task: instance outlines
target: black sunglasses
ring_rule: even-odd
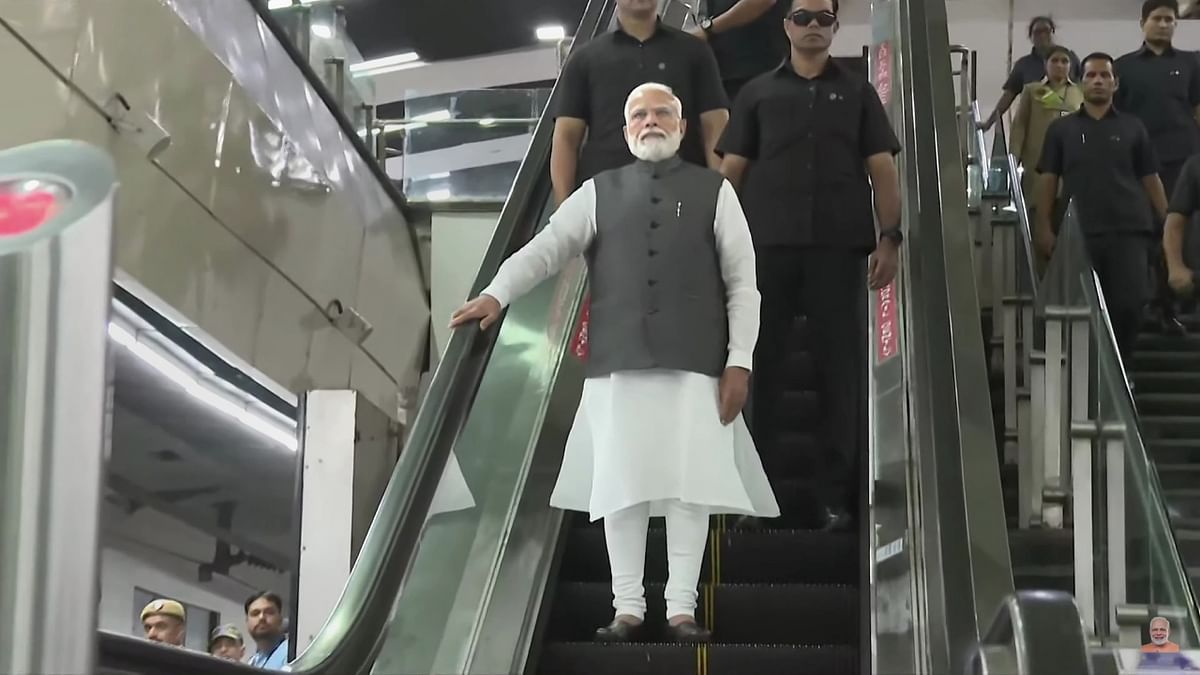
[[[799,9],[788,15],[788,19],[794,24],[798,26],[803,27],[810,25],[815,19],[820,27],[829,27],[837,22],[837,16],[834,12],[826,10],[818,11]]]

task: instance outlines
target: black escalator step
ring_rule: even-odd
[[[1193,371],[1200,370],[1200,351],[1136,351],[1134,358],[1134,370],[1141,372],[1166,372]]]
[[[856,565],[857,545],[854,534],[840,534],[803,530],[732,530],[717,536],[720,546],[718,559],[720,579],[723,583],[816,583],[856,585],[859,581]],[[580,528],[571,531],[561,564],[559,578],[565,582],[607,582],[610,578],[603,528]],[[655,529],[649,533],[646,556],[645,579],[651,583],[665,582],[667,578],[666,535],[665,530]],[[710,541],[700,579],[711,579],[711,567],[714,560]]]
[[[1142,333],[1138,338],[1136,345],[1137,351],[1171,351],[1191,352],[1200,351],[1200,335],[1172,336],[1153,333]]]
[[[759,647],[748,645],[713,645],[708,648],[707,672],[711,675],[781,675],[786,674],[855,675],[859,674],[859,656],[857,648],[849,646],[783,646]]]
[[[698,648],[680,645],[654,644],[638,644],[608,645],[591,642],[555,642],[546,644],[542,651],[537,672],[542,675],[687,675],[700,674]]]
[[[821,457],[818,436],[812,432],[795,431],[780,434],[772,447],[758,447],[770,479],[795,478],[811,475],[813,463]]]
[[[1170,438],[1158,439],[1150,438],[1147,433],[1145,440],[1150,457],[1157,463],[1176,464],[1183,464],[1195,462],[1200,462],[1200,438]]]
[[[1039,529],[1022,529],[1009,531],[1009,539],[1013,568],[1052,565],[1071,565],[1073,561],[1073,530],[1065,528],[1061,529],[1043,528]]]
[[[1157,463],[1156,467],[1161,485],[1164,490],[1184,490],[1200,486],[1200,464],[1177,464]]]
[[[780,399],[778,411],[783,433],[794,432],[802,432],[811,430],[818,421],[819,409],[817,392],[795,389],[784,392]]]
[[[711,595],[715,619],[712,626],[715,641],[722,642],[768,644],[857,644],[859,600],[858,591],[853,587],[790,584],[776,585],[741,585],[721,584],[714,587],[702,586],[697,616],[706,617],[708,600]],[[547,641],[578,642],[591,640],[597,627],[611,622],[613,613],[610,583],[603,582],[585,583],[559,583],[547,628]],[[662,584],[646,584],[647,614],[640,640],[652,643],[665,641],[664,628],[666,621]]]
[[[1138,414],[1145,416],[1189,416],[1200,415],[1200,393],[1145,393],[1139,391],[1136,398]]]
[[[1074,570],[1072,564],[1059,564],[1057,565],[1046,565],[1014,566],[1013,573],[1014,586],[1019,590],[1056,590],[1070,593],[1074,593]]]
[[[857,645],[859,638],[859,609],[860,597],[857,589],[849,586],[798,585],[794,584],[770,585],[751,585],[719,584],[713,592],[714,638],[720,642],[799,645],[808,644],[832,644]]]
[[[1200,372],[1135,372],[1134,379],[1136,386],[1137,395],[1140,400],[1144,394],[1157,393],[1192,394],[1200,394]]]
[[[811,356],[808,352],[797,350],[788,354],[786,362],[786,369],[785,373],[786,381],[790,383],[810,383],[814,381],[814,372]]]
[[[721,545],[718,551],[719,578],[722,583],[791,583],[795,582],[857,586],[859,579],[857,564],[858,544],[854,533],[830,533],[808,530],[777,531],[729,531],[720,536]]]
[[[1143,433],[1147,439],[1191,439],[1200,438],[1200,417],[1184,416],[1165,416],[1145,415],[1141,417]]]
[[[858,675],[859,669],[857,648],[841,646],[770,646],[715,644],[702,647],[674,645],[605,645],[588,642],[548,644],[543,653],[538,672],[544,675],[688,675],[706,673],[710,675]]]

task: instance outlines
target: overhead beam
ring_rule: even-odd
[[[371,76],[375,89],[375,105],[381,105],[419,97],[478,89],[498,87],[521,83],[556,79],[558,72],[558,51],[554,44],[533,48],[469,58],[435,62],[412,68]]]

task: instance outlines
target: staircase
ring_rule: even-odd
[[[594,630],[613,619],[608,563],[602,523],[589,523],[585,514],[573,514],[557,579],[551,591],[542,651],[534,672],[544,675],[677,675],[691,673],[715,675],[777,675],[784,674],[857,675],[860,671],[860,566],[862,558],[857,533],[827,533],[813,530],[814,505],[808,502],[802,478],[814,452],[813,430],[821,412],[810,386],[812,367],[803,350],[803,321],[798,321],[788,368],[791,387],[784,399],[794,414],[780,444],[780,457],[763,457],[784,516],[751,529],[737,527],[735,516],[714,516],[703,571],[698,619],[715,632],[712,644],[699,646],[664,643],[663,591],[667,573],[664,524],[660,518],[652,521],[648,546],[645,579],[649,607],[640,643],[617,645],[593,643]]]
[[[1190,332],[1188,337],[1174,337],[1144,333],[1139,339],[1132,366],[1135,395],[1144,443],[1156,466],[1181,556],[1193,581],[1193,590],[1200,581],[1200,317],[1181,317]]]

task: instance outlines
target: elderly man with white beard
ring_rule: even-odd
[[[780,511],[742,416],[759,324],[759,294],[756,286],[754,252],[748,226],[733,188],[718,172],[679,160],[676,155],[685,130],[682,105],[667,86],[651,82],[635,88],[625,104],[626,138],[636,163],[597,174],[566,199],[540,234],[506,261],[485,291],[453,314],[452,328],[478,319],[483,330],[497,320],[504,307],[559,270],[577,254],[587,257],[592,297],[588,363],[581,400],[550,505],[603,519],[612,578],[615,619],[595,633],[599,641],[622,642],[637,638],[646,610],[643,579],[649,517],[665,515],[669,569],[666,597],[669,636],[680,642],[707,642],[712,634],[696,622],[697,588],[712,513],[776,517]]]

